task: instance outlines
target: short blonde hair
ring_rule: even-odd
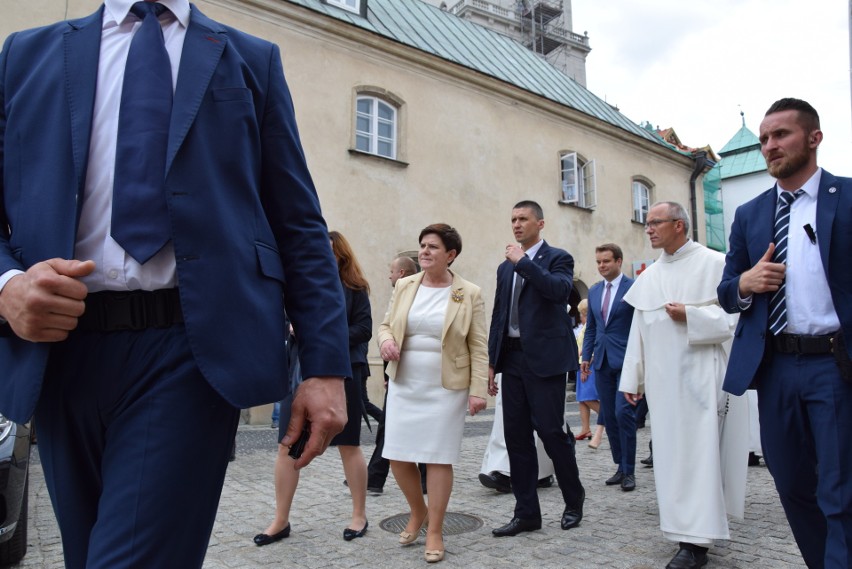
[[[582,299],[577,306],[577,308],[578,312],[582,315],[587,315],[588,311],[588,303],[587,299]]]

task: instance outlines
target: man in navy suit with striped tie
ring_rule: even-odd
[[[770,174],[778,180],[776,186],[738,208],[731,230],[729,253],[717,296],[726,311],[740,315],[723,389],[738,395],[750,387],[757,388],[763,451],[798,546],[808,567],[852,567],[852,374],[848,339],[852,326],[852,180],[831,175],[817,166],[817,150],[823,138],[816,109],[804,101],[787,97],[771,105],[760,127],[760,145]]]

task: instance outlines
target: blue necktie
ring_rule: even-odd
[[[126,65],[121,98],[117,139],[111,226],[111,235],[122,248],[139,263],[143,264],[158,252],[170,238],[170,226],[164,187],[166,156],[173,95],[171,66],[158,16],[168,8],[153,2],[136,2],[131,9],[132,13],[144,21],[131,40]]]
[[[775,250],[772,259],[773,263],[786,263],[789,222],[792,202],[805,192],[801,189],[794,192],[782,191],[779,197],[780,201],[775,220],[774,233]],[[777,290],[770,299],[769,310],[769,330],[774,335],[779,334],[787,325],[786,309],[785,286],[786,279],[784,279]]]

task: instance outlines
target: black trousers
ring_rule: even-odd
[[[546,452],[553,462],[555,474],[566,506],[576,507],[582,504],[584,494],[575,457],[575,443],[573,434],[565,432],[565,404],[566,374],[542,378],[531,372],[521,351],[504,351],[502,359],[503,364],[501,389],[503,393],[504,434],[510,463],[512,487],[516,500],[515,517],[530,520],[541,520],[541,512],[537,491],[538,461],[533,433],[536,432],[542,441]]]

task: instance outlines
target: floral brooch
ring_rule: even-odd
[[[451,293],[451,297],[453,301],[457,303],[461,303],[463,301],[464,297],[463,289],[459,288],[460,289],[453,290]]]

